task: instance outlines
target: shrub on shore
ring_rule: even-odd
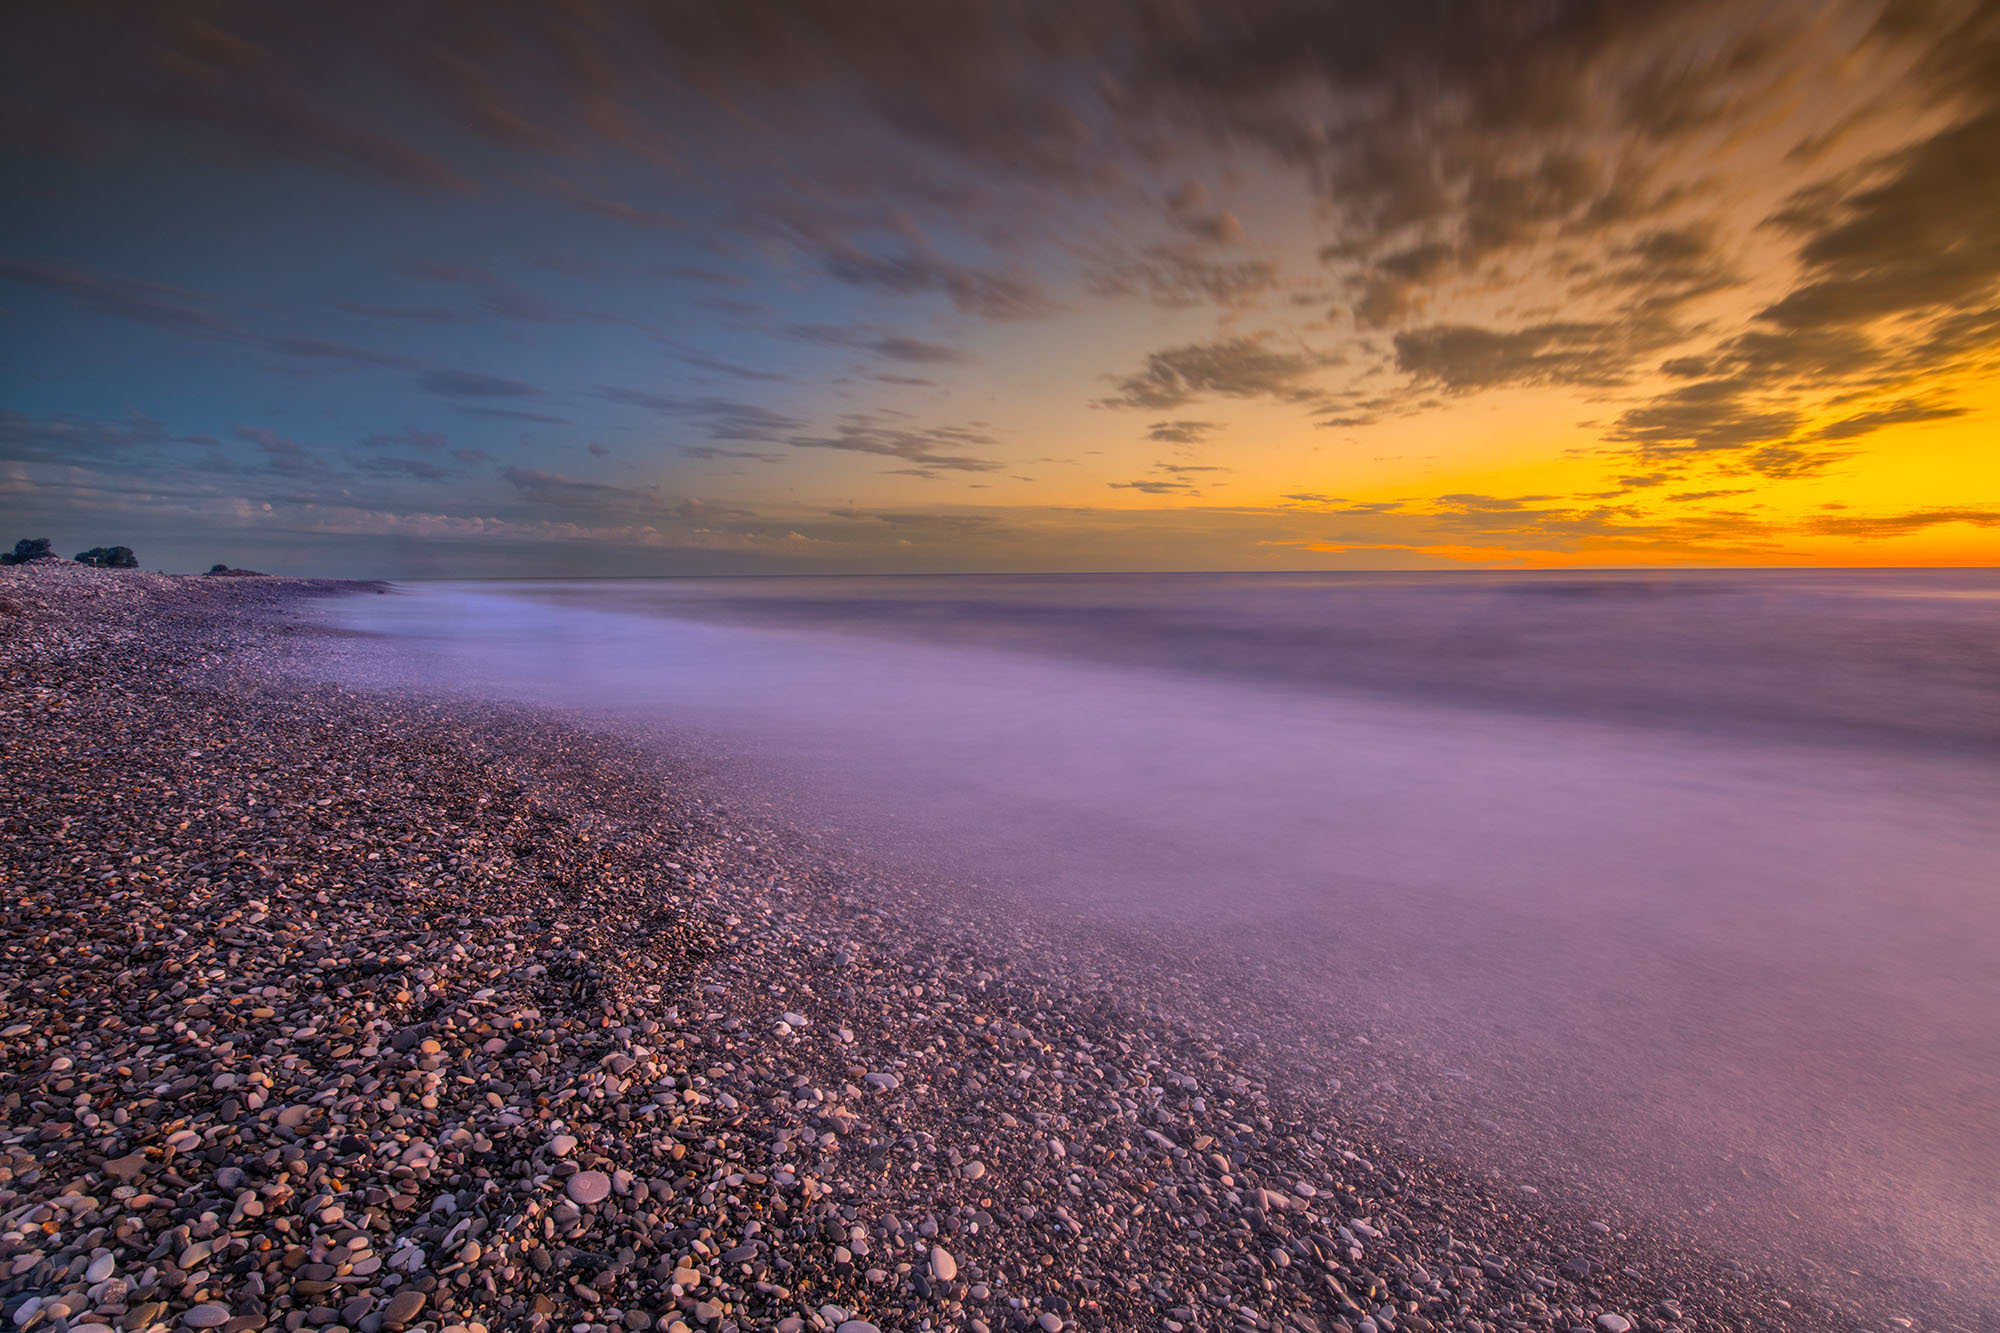
[[[136,556],[130,548],[121,545],[109,547],[95,547],[74,556],[75,562],[101,568],[133,569],[138,567]]]
[[[53,558],[52,541],[47,538],[29,539],[25,538],[18,541],[11,552],[0,553],[0,565],[18,565],[42,558]]]

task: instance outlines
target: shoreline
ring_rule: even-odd
[[[902,882],[807,833],[724,812],[653,756],[524,709],[354,694],[289,671],[326,633],[287,612],[294,600],[367,586],[292,580],[224,580],[21,567],[0,580],[9,746],[5,770],[8,977],[0,978],[7,1163],[0,1188],[5,1313],[21,1327],[604,1328],[1101,1328],[1370,1330],[1880,1327],[1875,1313],[1822,1306],[1728,1265],[1483,1184],[1371,1133],[1364,1108],[1276,1081],[1258,1032],[1281,1009],[1248,998],[1236,1031],[1195,1022],[1163,1004],[1134,959],[1005,919],[972,895]]]

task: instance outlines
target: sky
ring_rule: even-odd
[[[134,547],[146,568],[438,577],[817,572],[2000,564],[2000,7],[1962,1],[1542,0],[1538,3],[1120,0],[1062,3],[452,0],[415,4],[20,2],[0,22],[0,537]]]

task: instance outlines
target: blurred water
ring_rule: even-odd
[[[1429,1133],[1471,1162],[1606,1206],[1642,1209],[1695,1238],[1804,1265],[1830,1284],[1859,1268],[1877,1288],[1913,1277],[2000,1309],[2000,610],[2000,577],[1981,571],[1750,574],[939,577],[420,585],[340,603],[335,613],[392,645],[343,662],[351,678],[554,704],[641,735],[663,725],[805,810],[862,831],[899,855],[992,885],[1053,916],[1157,929],[1255,959],[1261,977],[1318,1003],[1330,1028],[1365,1023],[1438,1073],[1439,1101],[1419,1096]]]

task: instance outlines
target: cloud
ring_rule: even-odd
[[[482,306],[489,311],[509,318],[538,322],[551,322],[564,317],[555,307],[510,285],[499,285],[483,295]]]
[[[0,457],[8,460],[65,463],[108,461],[133,450],[170,443],[174,439],[159,421],[133,412],[121,423],[80,420],[66,416],[47,416],[38,420],[12,410],[0,409]]]
[[[885,425],[865,415],[846,418],[833,432],[815,436],[794,436],[784,442],[795,448],[854,452],[898,459],[915,465],[920,472],[945,471],[976,473],[998,471],[1004,465],[982,457],[945,450],[993,444],[991,437],[976,431],[950,427],[910,428]]]
[[[271,344],[286,355],[303,359],[336,360],[359,364],[403,367],[411,364],[409,359],[399,355],[372,350],[312,337],[286,336],[273,339]]]
[[[419,281],[446,284],[481,286],[495,283],[497,279],[493,273],[482,266],[419,258],[407,258],[396,263],[396,271],[405,277]]]
[[[774,442],[803,425],[796,419],[760,405],[707,395],[687,397],[617,386],[600,386],[599,393],[607,400],[629,406],[641,407],[661,415],[690,419],[703,427],[711,440]]]
[[[868,351],[884,358],[912,364],[952,364],[964,361],[963,355],[953,348],[902,334],[886,332],[869,325],[837,325],[818,323],[804,323],[789,326],[781,332],[787,338],[823,346],[846,346]]]
[[[1114,489],[1130,489],[1149,494],[1161,495],[1197,493],[1192,486],[1184,482],[1153,479],[1142,479],[1128,482],[1111,482],[1106,485]]]
[[[1964,507],[1942,507],[1882,515],[1864,516],[1817,516],[1806,521],[1805,528],[1814,534],[1849,539],[1870,540],[1905,536],[1948,524],[1960,523],[1980,528],[2000,527],[2000,508]]]
[[[453,404],[459,412],[495,419],[547,424],[567,424],[567,419],[547,414],[523,410],[462,403]]]
[[[1335,362],[1332,357],[1308,351],[1282,351],[1271,348],[1269,334],[1226,338],[1208,343],[1177,346],[1149,354],[1144,370],[1116,379],[1118,394],[1104,400],[1102,405],[1162,410],[1175,408],[1202,396],[1269,397],[1288,402],[1309,402],[1319,393],[1305,382],[1316,370]]]
[[[681,446],[678,451],[683,456],[700,460],[739,459],[770,464],[783,461],[782,455],[758,451],[734,449],[715,446]]]
[[[1990,300],[2000,279],[2000,208],[1994,204],[1992,187],[2000,183],[2000,107],[1993,107],[1951,126],[1885,161],[1886,179],[1842,198],[1825,224],[1805,238],[1798,251],[1807,279],[1761,312],[1762,318],[1783,329],[1866,325],[1887,317]]]
[[[1001,522],[996,516],[985,514],[946,514],[912,511],[867,510],[848,507],[828,509],[829,516],[849,522],[882,525],[898,529],[956,533],[994,530]]]
[[[97,312],[133,320],[174,331],[224,335],[234,334],[236,326],[227,318],[202,306],[214,299],[186,289],[123,276],[98,273],[60,265],[0,258],[0,276],[23,284],[59,292]]]
[[[406,427],[400,432],[379,432],[366,436],[362,442],[366,447],[377,449],[408,447],[429,450],[441,449],[448,441],[448,437],[444,432],[431,430],[420,430],[414,427]]]
[[[825,271],[841,282],[896,295],[942,294],[959,312],[997,320],[1019,320],[1049,313],[1054,305],[1033,279],[1021,273],[984,269],[913,253],[889,257],[874,255],[855,248],[842,247],[820,256]]]
[[[1117,298],[1144,297],[1165,308],[1176,309],[1206,304],[1230,308],[1242,308],[1279,285],[1279,271],[1276,262],[1258,259],[1216,260],[1189,243],[1149,246],[1134,257],[1093,269],[1088,276],[1089,287],[1097,295]]]
[[[376,318],[410,321],[437,322],[448,322],[460,320],[464,317],[457,312],[442,308],[389,306],[342,301],[331,303],[337,308],[353,313]]]
[[[561,474],[517,466],[501,468],[501,474],[524,498],[536,503],[558,506],[581,506],[597,508],[617,504],[658,504],[658,487],[623,487],[573,479]]]
[[[1147,437],[1155,441],[1189,445],[1199,444],[1215,431],[1221,429],[1220,423],[1200,420],[1173,420],[1153,423],[1148,429]]]
[[[1623,411],[1605,437],[1609,440],[1640,445],[1647,456],[1670,454],[1674,452],[1736,449],[1786,436],[1803,424],[1801,414],[1788,406],[1766,406],[1751,397],[1756,382],[1738,379],[1703,380],[1657,396],[1644,405]]]
[[[370,456],[356,460],[355,467],[361,471],[380,475],[403,476],[422,481],[443,481],[454,475],[451,471],[428,460],[388,456]]]
[[[538,395],[539,389],[525,383],[481,373],[457,370],[433,370],[419,376],[419,386],[427,392],[452,397],[523,397]]]
[[[1821,427],[1813,433],[1813,438],[1824,440],[1843,440],[1856,438],[1892,425],[1949,419],[1965,415],[1966,408],[1946,403],[1903,400],[1881,408],[1850,415]]]
[[[280,436],[267,428],[239,425],[234,429],[237,437],[256,446],[266,457],[269,470],[281,476],[299,478],[323,473],[329,470],[319,456],[295,440]]]
[[[711,371],[739,380],[754,382],[770,382],[785,381],[788,377],[782,374],[741,365],[698,353],[681,352],[676,354],[681,361],[697,368]]]
[[[1599,388],[1624,384],[1630,367],[1643,356],[1682,337],[1677,330],[1626,323],[1564,321],[1544,323],[1506,332],[1468,325],[1438,325],[1399,332],[1393,337],[1397,367],[1417,380],[1461,392],[1528,384],[1558,384]]]
[[[1699,502],[1732,497],[1754,493],[1755,488],[1738,488],[1736,489],[1720,489],[1671,493],[1665,498],[1672,502]]]

